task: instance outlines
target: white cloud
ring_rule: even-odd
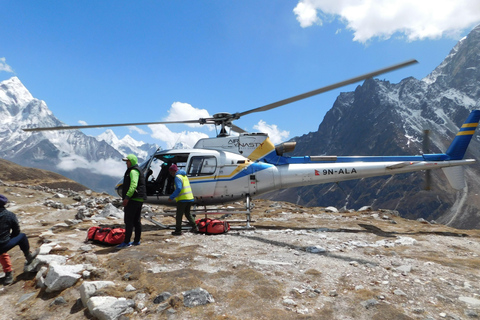
[[[308,27],[313,25],[314,24],[318,24],[322,25],[322,22],[317,15],[317,10],[311,1],[302,1],[297,4],[293,11],[297,16],[297,20],[299,21],[302,28]]]
[[[191,147],[193,147],[199,139],[204,138],[208,138],[208,135],[204,133],[193,131],[195,132],[187,131],[177,132],[173,132],[164,125],[150,125],[148,126],[152,131],[151,138],[157,139],[166,143],[167,145],[167,149],[170,149],[174,147],[176,143],[181,142]]]
[[[446,36],[458,37],[461,32],[472,27],[480,22],[480,1],[476,0],[357,0],[301,0],[293,10],[302,28],[309,27],[315,24],[320,25],[328,20],[335,18],[346,24],[346,28],[353,31],[354,35],[353,40],[364,43],[373,38],[387,39],[397,33],[403,34],[409,41],[421,40],[428,38],[434,39]]]
[[[78,123],[81,125],[88,125],[88,123],[87,122],[83,120],[79,120]]]
[[[147,125],[152,131],[151,137],[165,143],[168,149],[173,148],[177,143],[181,142],[191,147],[193,147],[199,139],[209,137],[207,134],[196,131],[188,131],[184,130],[180,132],[173,132],[165,125]],[[167,121],[196,120],[202,118],[209,118],[211,117],[206,109],[197,109],[187,103],[178,102],[174,102],[168,111],[168,115],[163,121]],[[210,131],[214,129],[214,125],[184,124],[190,127],[202,128]]]
[[[266,121],[260,120],[257,125],[254,125],[254,129],[259,131],[260,132],[266,133],[268,134],[270,139],[274,144],[278,144],[282,142],[287,139],[290,133],[289,131],[286,131],[278,129],[277,125],[270,125],[265,122]]]
[[[194,107],[187,103],[178,102],[174,102],[171,107],[168,111],[168,115],[165,119],[165,121],[173,121],[192,120],[196,120],[202,118],[209,118],[211,117],[206,109],[199,109]],[[204,125],[196,124],[186,124],[190,127],[199,127]],[[213,130],[213,126],[207,126],[209,130]]]
[[[128,129],[130,133],[132,132],[136,132],[143,135],[149,134],[147,132],[142,129],[135,126],[128,126]]]
[[[11,73],[14,73],[13,69],[6,63],[6,58],[4,57],[0,57],[0,72],[3,71]]]
[[[110,158],[106,159],[102,159],[96,162],[94,161],[90,161],[81,156],[72,154],[66,157],[62,157],[58,166],[59,169],[67,171],[71,171],[76,169],[83,168],[87,169],[95,173],[112,176],[113,177],[121,177],[125,170],[125,166],[124,162],[119,159],[114,159]]]

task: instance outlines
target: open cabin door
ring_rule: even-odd
[[[160,198],[167,197],[174,191],[174,178],[169,173],[169,168],[172,164],[176,164],[179,170],[185,170],[190,153],[160,153],[155,154],[145,167],[144,170],[146,178],[147,190],[147,200],[151,203],[161,203]]]

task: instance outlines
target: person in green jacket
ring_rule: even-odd
[[[140,245],[141,235],[141,212],[144,200],[147,200],[145,177],[138,165],[138,160],[136,156],[131,154],[121,160],[126,161],[127,169],[124,176],[122,195],[124,211],[125,233],[125,238],[124,242],[118,245],[117,248],[122,248],[129,247],[132,245]],[[134,230],[135,230],[134,242],[130,242],[131,237]]]

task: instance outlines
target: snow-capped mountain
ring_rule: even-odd
[[[425,129],[430,130],[430,150],[426,153],[442,153],[446,150],[471,110],[480,108],[480,26],[477,26],[453,48],[447,57],[430,75],[421,80],[410,77],[397,84],[373,79],[367,80],[353,92],[341,93],[319,127],[317,131],[293,139],[298,143],[294,155],[409,155],[422,154],[422,143]],[[459,193],[451,188],[441,170],[432,170],[432,191],[424,190],[424,173],[405,174],[293,189],[270,195],[269,199],[280,199],[310,206],[333,206],[357,209],[362,206],[370,205],[376,208],[397,209],[403,217],[434,220],[461,228],[480,228],[479,210],[480,174],[478,165],[465,166],[468,187]],[[480,159],[479,128],[467,151],[467,158]]]
[[[110,128],[103,133],[95,137],[99,141],[104,141],[110,145],[118,151],[125,156],[129,154],[134,154],[138,156],[139,162],[143,162],[145,160],[159,148],[159,146],[155,144],[144,143],[143,141],[138,141],[134,139],[130,136],[126,135],[121,139],[118,138],[114,132]]]
[[[97,191],[114,192],[113,188],[118,180],[122,177],[125,167],[122,161],[123,154],[108,143],[86,135],[78,130],[26,132],[21,128],[58,126],[65,125],[53,115],[44,101],[34,98],[17,77],[0,82],[0,157],[24,166],[45,169],[59,173]],[[147,145],[144,150],[141,145],[130,138],[127,143],[136,147],[130,151],[142,150],[145,154],[153,146]]]
[[[192,147],[183,142],[177,142],[172,149],[189,149]]]

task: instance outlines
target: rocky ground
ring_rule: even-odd
[[[23,272],[24,259],[18,247],[10,250],[16,279],[12,285],[0,287],[0,301],[2,308],[2,319],[95,319],[81,303],[79,287],[86,281],[111,280],[116,284],[96,294],[135,301],[135,307],[127,310],[122,319],[476,319],[480,311],[480,274],[478,270],[480,247],[479,230],[459,230],[428,222],[404,220],[390,211],[332,212],[326,208],[306,208],[287,203],[257,200],[252,214],[254,230],[234,229],[223,235],[184,234],[178,237],[145,219],[141,245],[120,250],[113,247],[92,244],[86,247],[84,242],[89,226],[124,226],[121,218],[99,218],[98,214],[109,204],[117,202],[111,196],[80,191],[76,192],[1,182],[0,192],[11,200],[9,209],[18,215],[22,229],[29,237],[31,245],[35,248],[47,243],[53,244],[53,254],[66,256],[68,264],[92,264],[96,270],[65,290],[52,292],[36,287],[36,272]],[[184,306],[182,292],[202,287],[213,299],[208,304],[191,307]],[[172,217],[162,217],[163,207],[146,207],[161,224],[174,224]],[[73,222],[78,213],[85,209],[95,216]],[[167,291],[173,296],[163,304],[156,303],[156,298]],[[231,226],[242,227],[245,223],[235,223]],[[240,220],[244,216],[228,217]]]

